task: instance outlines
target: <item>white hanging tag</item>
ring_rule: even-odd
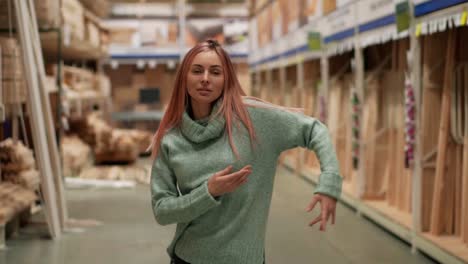
[[[66,24],[63,27],[63,45],[65,46],[69,46],[71,42],[71,33],[70,26]]]

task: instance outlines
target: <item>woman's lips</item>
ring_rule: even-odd
[[[199,91],[204,91],[211,92],[211,90],[207,88],[200,88],[196,90]]]
[[[207,89],[203,88],[201,89],[197,89],[198,92],[202,95],[207,95],[212,92],[210,89]]]

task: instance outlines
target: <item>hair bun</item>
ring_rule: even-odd
[[[219,47],[220,45],[218,41],[214,39],[208,39],[210,40],[206,40],[206,41],[209,45],[211,48]]]

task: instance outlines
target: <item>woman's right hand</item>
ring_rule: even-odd
[[[213,197],[217,197],[227,193],[233,192],[235,190],[241,185],[247,181],[248,177],[252,171],[252,165],[247,165],[238,171],[233,173],[230,173],[232,169],[232,164],[225,169],[214,174],[208,181],[208,191]]]

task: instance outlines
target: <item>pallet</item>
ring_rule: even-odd
[[[15,215],[9,220],[6,223],[0,224],[0,250],[6,249],[7,248],[6,241],[11,238],[15,237],[19,232],[20,228],[25,226],[29,220],[32,213],[32,208],[34,204],[26,208],[19,213]]]

